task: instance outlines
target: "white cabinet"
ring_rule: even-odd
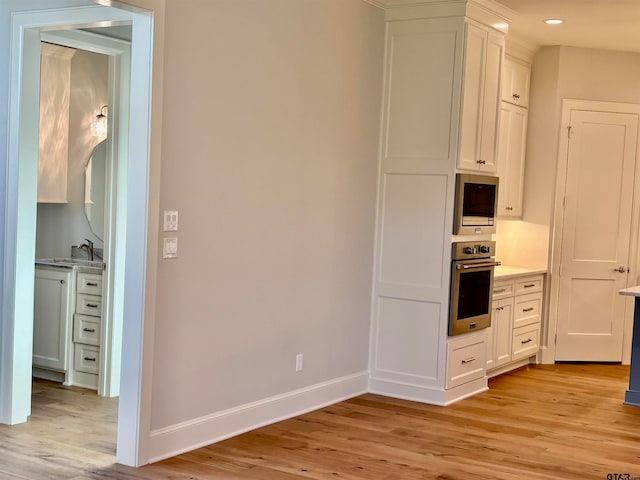
[[[446,388],[449,389],[485,377],[486,373],[486,365],[487,343],[484,335],[466,335],[448,341],[447,362],[448,366],[447,373],[447,381]]]
[[[486,330],[449,338],[447,334],[450,296],[448,267],[451,255],[454,184],[457,169],[494,173],[497,150],[501,71],[504,46],[504,33],[490,26],[507,25],[506,11],[496,2],[480,9],[475,2],[449,2],[445,10],[427,5],[398,6],[387,14],[377,205],[376,246],[374,265],[371,321],[369,387],[372,392],[444,405],[486,389]]]
[[[38,166],[38,180],[37,197],[39,203],[67,203],[67,174],[69,153],[68,149],[69,139],[69,109],[71,66],[71,59],[75,52],[74,49],[43,42],[41,52],[41,67],[39,141]]]
[[[34,304],[33,366],[63,372],[67,370],[70,322],[72,309],[72,270],[66,269],[49,269],[38,266],[35,270]]]
[[[504,51],[504,35],[467,23],[465,27],[465,46],[462,109],[461,115],[460,146],[457,165],[460,169],[488,172],[495,172],[497,159],[499,118],[501,83],[501,69]]]
[[[529,99],[530,73],[531,69],[529,64],[509,56],[505,56],[503,66],[502,89],[501,101],[524,107],[528,107]]]
[[[513,315],[514,299],[512,297],[494,301],[493,306],[491,334],[493,338],[493,349],[490,354],[492,360],[490,364],[487,368],[497,368],[510,362],[512,358],[511,353],[511,344],[513,325]]]
[[[498,216],[522,217],[523,204],[523,189],[527,127],[528,112],[525,108],[502,102],[501,111],[499,144],[498,175],[500,179],[498,194]]]
[[[543,275],[532,275],[503,280],[495,280],[493,290],[493,298],[492,325],[490,335],[491,341],[487,350],[487,364],[488,376],[493,376],[523,365],[529,362],[530,358],[538,353],[540,347],[539,343],[541,322],[541,314],[543,294]]]
[[[73,365],[70,383],[74,385],[92,389],[98,389],[98,379],[100,368],[102,317],[102,274],[82,272],[78,271],[76,282],[77,287],[75,295],[75,309],[73,335]]]

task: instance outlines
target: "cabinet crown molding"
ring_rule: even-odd
[[[511,20],[515,15],[514,11],[494,0],[363,0],[369,3],[377,5],[386,10],[386,17],[388,21],[418,18],[439,18],[453,16],[466,17],[492,27],[506,34]]]

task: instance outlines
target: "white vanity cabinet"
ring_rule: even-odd
[[[461,169],[493,173],[497,168],[498,135],[499,131],[502,63],[504,52],[504,35],[476,24],[465,23],[464,73],[461,118],[460,145],[457,166]]]
[[[55,379],[46,371],[66,372],[67,368],[72,307],[73,281],[73,271],[69,269],[48,268],[37,266],[35,270],[34,298],[33,365],[37,370],[36,375],[46,378]]]
[[[540,345],[541,312],[543,297],[543,275],[529,275],[527,276],[518,276],[506,279],[495,279],[493,289],[493,301],[492,324],[489,334],[491,338],[491,347],[487,349],[487,375],[491,377],[521,366],[530,362],[530,357],[537,355]]]
[[[103,340],[102,292],[103,288],[103,277],[101,268],[84,266],[72,260],[60,259],[42,259],[36,261],[34,299],[33,368],[33,376],[76,386],[98,390]]]
[[[70,383],[74,385],[92,389],[98,389],[98,378],[100,367],[102,316],[102,283],[103,279],[101,273],[90,273],[78,271],[76,280],[75,311],[73,322],[73,363]]]

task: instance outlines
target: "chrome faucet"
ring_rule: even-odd
[[[81,250],[86,250],[87,253],[90,261],[94,261],[94,244],[91,240],[85,239],[86,243],[80,245],[77,247]]]

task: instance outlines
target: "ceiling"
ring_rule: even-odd
[[[509,34],[535,45],[563,45],[590,48],[640,52],[640,0],[496,0],[500,3],[513,10],[516,14],[509,28]],[[543,23],[547,18],[560,18],[565,20],[564,25],[550,26]]]

